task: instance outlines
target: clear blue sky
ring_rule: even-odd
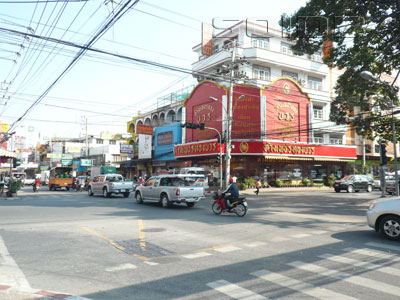
[[[88,118],[88,134],[98,134],[102,131],[117,133],[126,133],[126,122],[140,111],[153,109],[157,98],[196,82],[191,76],[158,68],[122,60],[113,56],[93,53],[88,51],[29,113],[16,129],[18,135],[26,135],[29,144],[35,144],[40,133],[41,137],[73,137],[85,133],[81,121]],[[179,0],[158,1],[154,0],[145,0],[138,3],[135,8],[127,13],[92,47],[114,53],[189,69],[197,59],[191,48],[201,42],[201,22],[211,23],[213,18],[233,17],[238,19],[255,18],[268,19],[273,28],[282,13],[291,14],[307,1],[292,0],[278,1],[250,0],[246,1],[218,0],[189,1]],[[33,38],[29,39],[0,31],[0,81],[4,82],[0,94],[0,120],[12,124],[24,113],[68,66],[79,49]],[[91,0],[87,2],[6,4],[7,0],[0,0],[0,27],[29,33],[28,27],[32,28],[34,34],[71,42],[75,44],[84,45],[103,24],[112,11],[116,12],[119,6],[115,3],[125,3],[125,0],[119,0],[113,4],[109,1]],[[16,0],[16,2],[35,2],[27,0]],[[34,128],[33,132],[27,131],[30,126]]]

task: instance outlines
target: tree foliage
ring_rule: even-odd
[[[391,101],[398,106],[398,88],[378,81],[368,81],[361,78],[360,73],[365,70],[369,71],[379,78],[384,74],[397,75],[400,68],[400,0],[382,0],[378,1],[370,0],[341,0],[337,1],[329,0],[311,0],[291,16],[284,15],[280,25],[287,31],[289,39],[295,42],[293,48],[295,52],[311,54],[321,50],[327,41],[331,41],[333,46],[330,51],[325,50],[327,54],[323,61],[330,66],[340,68],[344,72],[338,79],[335,86],[336,97],[331,103],[331,112],[330,119],[338,124],[352,124],[359,135],[363,135],[369,138],[381,137],[387,140],[392,140],[391,113]],[[354,115],[354,107],[359,107],[361,112]],[[371,109],[374,105],[379,109]]]

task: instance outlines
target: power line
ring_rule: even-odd
[[[129,6],[131,0],[128,0],[125,4],[114,16],[87,44],[83,47],[72,61],[56,79],[30,107],[10,126],[11,130],[27,115],[29,111],[35,107],[56,84],[76,63],[79,59],[105,32],[116,22],[127,12],[127,10],[123,11],[127,7],[131,8],[139,2],[139,0],[134,1],[134,3]]]

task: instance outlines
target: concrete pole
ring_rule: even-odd
[[[234,70],[234,66],[236,50],[236,45],[234,45],[232,51],[231,68],[230,87],[230,91],[228,109],[228,122],[226,146],[226,159],[225,157],[226,163],[225,188],[229,186],[230,171],[231,151],[232,122],[233,104],[233,88]]]

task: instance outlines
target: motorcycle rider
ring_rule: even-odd
[[[39,187],[41,183],[41,180],[39,178],[35,178],[34,187],[33,185],[33,190],[34,192],[38,191]]]
[[[239,189],[236,182],[236,177],[231,177],[229,180],[230,184],[228,188],[223,192],[224,196],[224,200],[226,208],[232,208],[231,204],[229,203],[233,202],[239,198]],[[227,197],[226,194],[229,193],[229,194]]]

